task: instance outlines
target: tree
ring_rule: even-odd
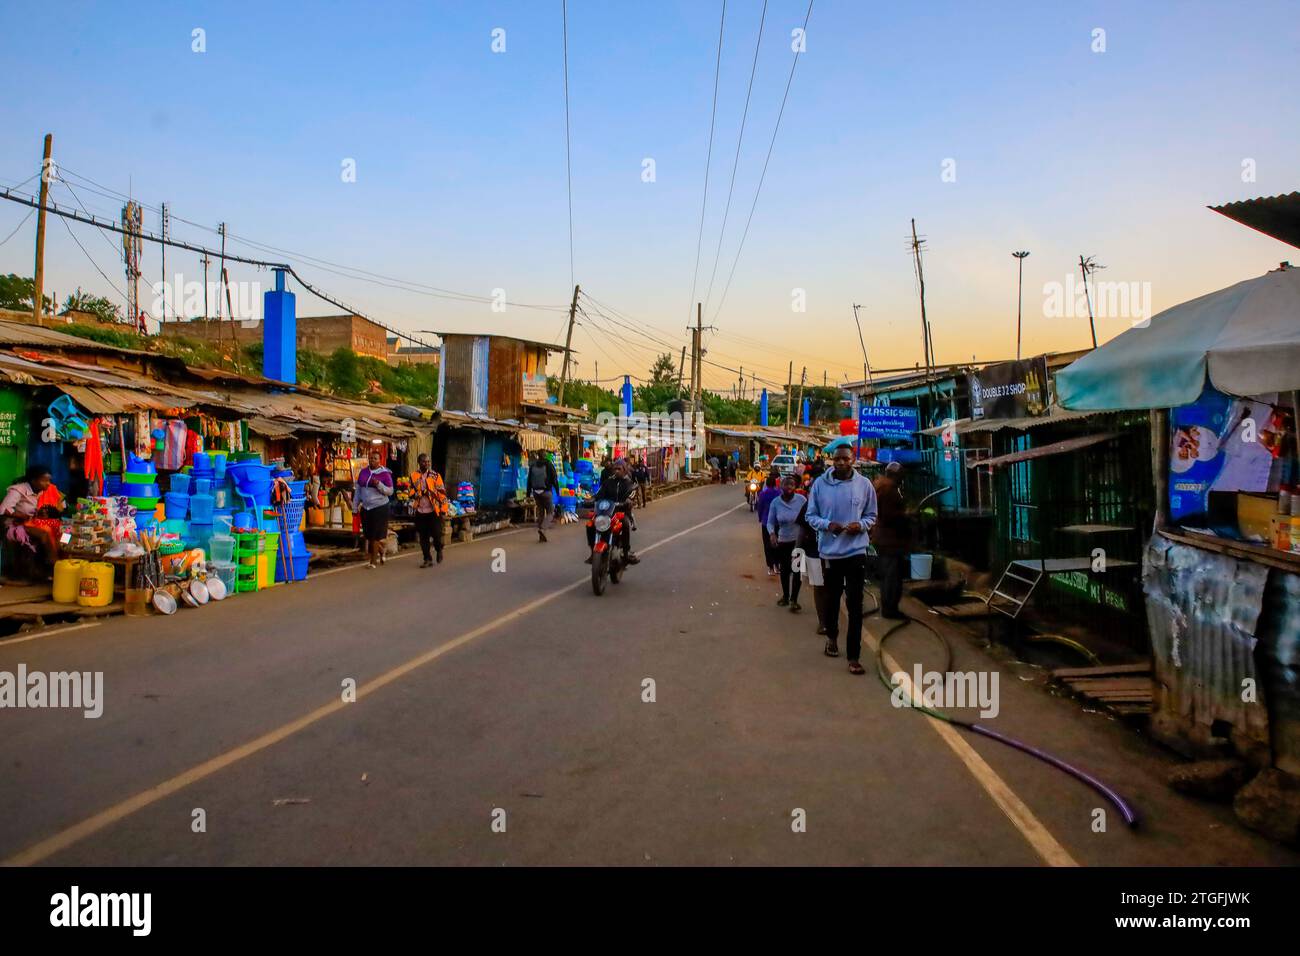
[[[12,273],[0,277],[0,308],[31,312],[33,307],[34,278],[22,277]],[[43,305],[42,312],[53,312],[55,303],[51,297],[42,295]]]
[[[658,355],[650,370],[650,385],[663,385],[675,383],[676,379],[676,364],[671,353],[663,353]]]
[[[104,297],[89,294],[77,287],[75,293],[67,297],[63,308],[64,312],[76,311],[93,315],[104,323],[116,323],[121,322],[121,316],[118,307]]]

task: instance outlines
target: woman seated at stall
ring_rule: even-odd
[[[9,577],[43,583],[50,578],[57,553],[56,541],[49,527],[44,526],[45,519],[57,519],[62,513],[64,502],[62,495],[52,481],[51,471],[46,467],[35,465],[28,469],[24,479],[10,486],[0,504],[0,520],[3,524],[4,538],[3,564]]]

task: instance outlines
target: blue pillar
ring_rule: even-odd
[[[760,419],[759,424],[766,427],[769,424],[768,415],[769,404],[768,399],[768,393],[765,387],[761,393],[759,405],[759,415]]]
[[[263,325],[263,374],[267,378],[292,384],[296,384],[296,296],[285,288],[285,270],[275,269],[275,290],[264,292]]]
[[[633,388],[630,381],[630,376],[625,375],[621,393],[622,414],[626,418],[630,417],[632,413],[633,397]]]
[[[806,426],[810,425],[810,397],[805,397],[802,404],[801,423]]]

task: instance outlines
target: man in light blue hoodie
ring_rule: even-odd
[[[818,546],[823,563],[826,594],[826,656],[838,657],[839,605],[843,594],[848,613],[847,652],[850,673],[860,675],[865,672],[860,662],[863,596],[868,535],[877,518],[877,499],[872,483],[854,470],[853,450],[844,445],[834,452],[833,467],[812,483],[806,514],[807,523],[818,532]]]

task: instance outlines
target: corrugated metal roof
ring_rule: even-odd
[[[141,350],[128,349],[97,342],[93,340],[71,335],[41,326],[31,325],[25,323],[0,320],[0,346],[19,347],[50,347],[142,355],[149,354]],[[122,332],[130,332],[129,327],[123,326]]]
[[[1053,404],[1045,416],[1027,416],[1007,419],[989,418],[976,419],[966,418],[956,420],[952,426],[956,434],[964,434],[974,432],[990,432],[1006,429],[1025,431],[1040,426],[1086,418],[1105,413],[1092,411],[1079,411],[1065,409]],[[941,425],[921,430],[921,434],[932,436],[942,435],[947,427]]]
[[[987,467],[991,468],[1079,450],[1118,437],[1119,432],[1107,432],[1099,434],[1080,436],[1020,451],[986,459],[968,462],[967,468]]]
[[[1257,231],[1293,246],[1300,247],[1300,190],[1286,194],[1269,197],[1264,197],[1207,207],[1212,210]]]

